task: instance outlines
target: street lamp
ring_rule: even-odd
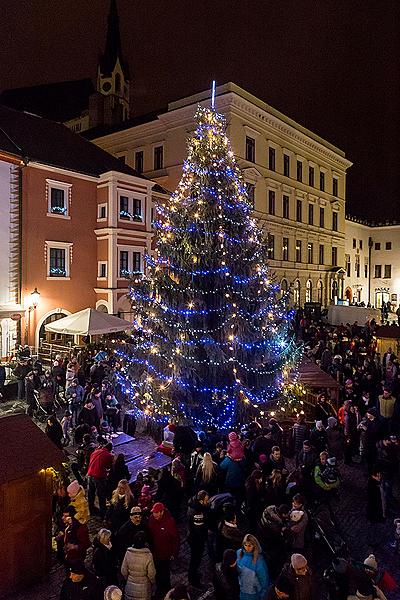
[[[34,309],[36,308],[40,298],[40,293],[37,289],[37,287],[35,287],[33,291],[32,293],[31,291],[31,300],[32,306]]]

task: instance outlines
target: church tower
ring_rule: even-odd
[[[111,0],[109,14],[105,50],[99,61],[96,86],[96,93],[91,96],[89,110],[90,127],[101,125],[111,126],[120,124],[130,118],[130,91],[129,72],[122,56],[118,13],[116,0]]]

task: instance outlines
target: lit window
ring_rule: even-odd
[[[47,260],[47,279],[66,278],[70,278],[70,252],[72,248],[72,243],[67,242],[47,241],[45,242],[47,250],[46,254]]]
[[[302,245],[301,240],[296,240],[295,252],[296,254],[296,262],[301,262],[302,258]]]
[[[47,179],[46,181],[48,201],[48,205],[47,212],[48,216],[55,216],[68,218],[70,193],[72,185],[64,182],[60,182]]]
[[[285,237],[283,237],[282,242],[282,260],[284,261],[288,261],[289,259],[289,238]]]
[[[269,259],[274,259],[274,252],[275,240],[274,235],[270,234],[269,233],[267,242],[268,244],[267,251],[267,255]]]
[[[246,184],[247,194],[248,200],[250,204],[253,209],[255,208],[255,184],[247,183]]]

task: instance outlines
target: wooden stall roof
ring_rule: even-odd
[[[59,466],[65,459],[64,455],[35,423],[27,415],[19,414],[0,417],[0,484],[32,475],[44,468]]]
[[[304,356],[298,367],[299,375],[299,379],[301,383],[310,388],[323,388],[336,389],[341,387],[340,384],[327,373],[322,370],[316,363],[307,357]]]
[[[400,339],[400,327],[394,324],[395,325],[384,325],[377,328],[374,334],[375,337],[380,338]]]

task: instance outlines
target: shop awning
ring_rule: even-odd
[[[99,311],[92,308],[85,309],[45,325],[46,331],[74,335],[99,335],[124,331],[133,327],[132,323],[110,314]]]

